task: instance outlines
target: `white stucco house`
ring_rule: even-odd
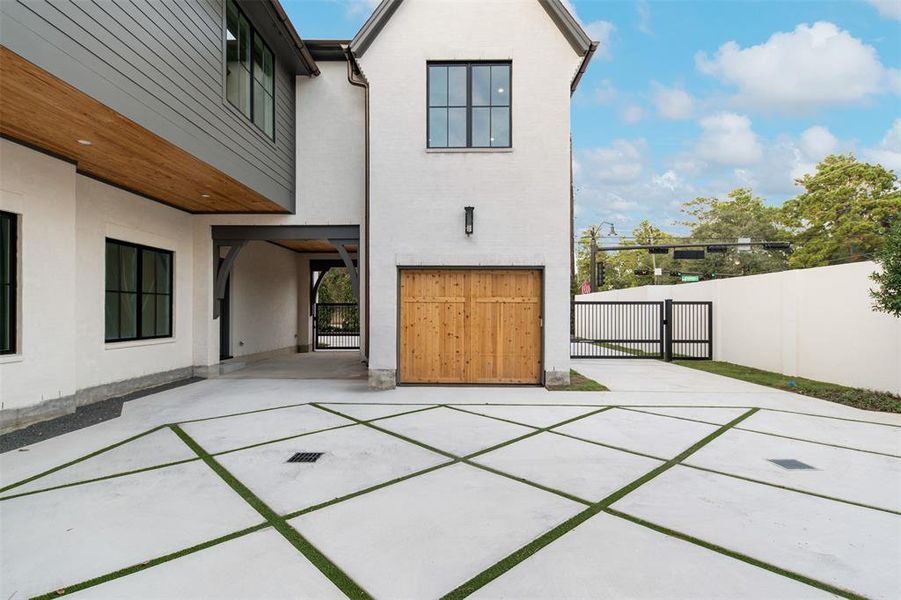
[[[0,226],[0,299],[0,400],[3,431],[73,411],[79,405],[195,375],[214,377],[229,360],[316,349],[316,324],[311,316],[319,274],[333,267],[349,268],[356,298],[360,359],[368,366],[370,387],[380,389],[402,384],[542,384],[568,381],[572,220],[570,130],[570,98],[596,46],[558,0],[383,0],[353,40],[303,41],[276,0],[196,0],[163,5],[145,1],[140,20],[129,3],[112,0],[102,10],[62,11],[46,2],[0,3]]]

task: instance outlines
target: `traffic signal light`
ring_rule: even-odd
[[[767,250],[790,250],[791,246],[790,242],[784,241],[780,242],[765,242],[762,247]]]
[[[597,263],[596,268],[597,269],[596,276],[597,287],[603,286],[605,282],[605,263],[606,262],[602,261]]]

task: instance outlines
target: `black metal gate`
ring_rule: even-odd
[[[314,350],[333,349],[341,349],[348,350],[360,348],[359,308],[357,304],[351,303],[315,303],[314,308],[313,322],[314,328]]]
[[[651,358],[669,360],[674,358],[708,360],[713,358],[712,313],[712,302],[665,301],[605,301],[573,302],[571,330],[571,358]]]

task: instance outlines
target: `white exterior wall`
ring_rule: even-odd
[[[872,261],[678,285],[648,286],[576,296],[577,301],[606,300],[697,300],[714,301],[714,359],[777,372],[855,387],[901,393],[901,319],[873,311],[868,291],[876,285],[868,276],[878,267]]]
[[[569,180],[570,84],[581,60],[538,2],[509,3],[500,1],[412,0],[402,3],[359,62],[370,85],[371,155],[370,239],[371,333],[370,370],[396,370],[397,266],[545,266],[545,295],[544,370],[569,372]],[[512,60],[512,150],[432,151],[426,150],[426,65],[429,60]],[[474,234],[469,238],[463,232],[464,207],[475,206]]]
[[[184,213],[77,174],[73,165],[3,139],[0,143],[0,208],[20,215],[18,290],[19,295],[18,354],[0,357],[0,403],[3,409],[21,409],[59,400],[73,404],[95,399],[90,393],[80,394],[102,385],[192,367],[193,240],[190,221]],[[167,339],[105,344],[104,335],[105,239],[109,237],[175,251],[174,337]]]
[[[77,351],[74,356],[79,390],[103,384],[192,366],[193,329],[191,317],[194,279],[192,226],[185,213],[86,177],[78,176],[76,189],[77,199],[76,280],[77,292],[75,298]],[[169,338],[105,344],[105,238],[112,238],[167,250],[174,252],[173,336]]]
[[[363,89],[350,84],[347,78],[347,63],[343,61],[320,61],[320,76],[313,78],[298,77],[296,85],[297,123],[297,184],[296,214],[291,221],[304,224],[363,224],[365,192],[365,98]]]
[[[0,356],[0,408],[7,410],[74,395],[76,388],[76,370],[73,358],[77,347],[75,332],[76,259],[75,228],[76,211],[75,184],[77,175],[72,165],[5,140],[0,140],[0,209],[19,214],[19,301],[18,354]]]
[[[212,318],[213,310],[212,291],[214,277],[210,226],[215,225],[359,225],[361,238],[359,260],[361,287],[365,281],[365,232],[364,228],[365,194],[365,119],[364,90],[348,83],[346,61],[323,61],[319,63],[321,74],[316,78],[296,77],[297,120],[296,141],[297,146],[296,215],[206,215],[194,217],[195,270],[198,274],[194,304],[194,366],[209,366],[219,363],[219,322]],[[298,260],[298,306],[292,323],[301,346],[309,344],[309,273],[306,258],[338,258],[338,254],[307,256],[294,253]],[[232,354],[238,357],[237,332],[233,328]],[[365,296],[361,295],[361,327],[365,322]],[[239,256],[235,267],[241,263],[249,246]]]
[[[296,347],[298,335],[298,289],[299,285],[298,254],[270,243],[257,241],[248,243],[236,260],[231,281],[231,355],[237,357]]]

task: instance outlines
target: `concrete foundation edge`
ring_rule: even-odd
[[[566,386],[570,384],[570,373],[568,370],[564,371],[558,371],[550,370],[545,372],[545,386]]]
[[[388,390],[393,389],[397,386],[396,369],[369,369],[368,374],[368,381],[369,389],[374,390]]]
[[[7,433],[37,423],[73,413],[78,407],[109,399],[118,397],[142,390],[189,378],[195,373],[192,366],[163,372],[150,374],[82,389],[71,395],[50,399],[28,406],[0,410],[0,433]]]

